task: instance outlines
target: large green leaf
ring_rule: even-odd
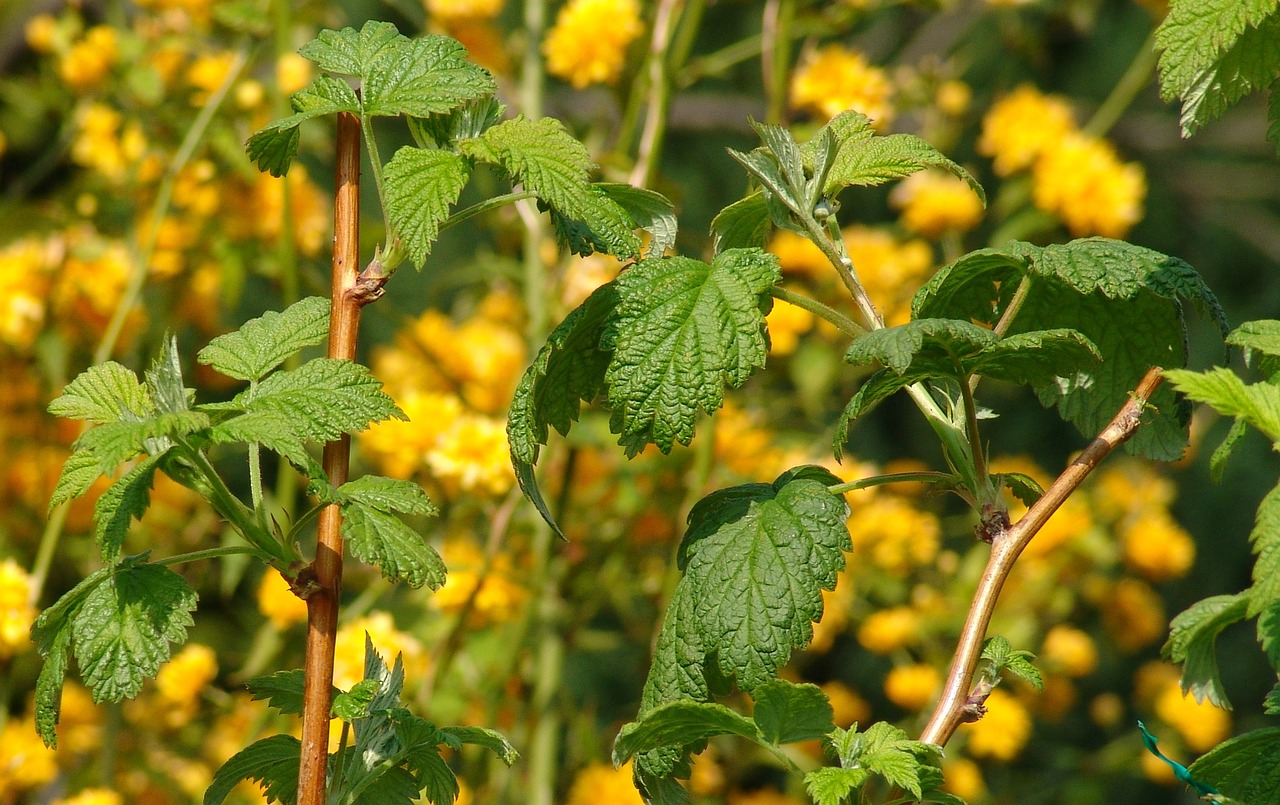
[[[1257,511],[1255,523],[1250,535],[1253,551],[1257,556],[1252,573],[1254,583],[1249,602],[1248,615],[1252,618],[1280,601],[1280,486],[1276,486],[1264,497]]]
[[[99,544],[102,559],[106,562],[114,562],[118,557],[132,519],[141,519],[150,504],[150,491],[156,470],[165,453],[145,458],[109,487],[97,500],[94,514],[95,538]]]
[[[83,420],[96,424],[135,420],[147,417],[155,410],[148,392],[134,372],[113,360],[93,366],[79,375],[65,386],[60,396],[48,405],[49,412],[57,416]]]
[[[301,747],[299,740],[292,735],[276,735],[257,741],[238,752],[222,764],[214,774],[212,781],[203,798],[203,805],[220,805],[237,785],[243,780],[252,780],[261,784],[269,801],[292,803],[296,801]]]
[[[1194,777],[1212,784],[1221,793],[1247,805],[1280,805],[1280,726],[1252,731],[1222,743],[1190,765],[1189,770]]]
[[[406,146],[397,151],[385,168],[384,179],[387,213],[391,230],[401,239],[410,259],[417,268],[422,267],[438,234],[440,225],[448,218],[450,207],[456,203],[470,176],[470,167],[464,158],[450,151]]]
[[[289,357],[303,348],[321,343],[327,338],[329,329],[330,301],[323,297],[308,297],[297,302],[280,312],[269,311],[244,323],[238,330],[214,338],[197,355],[198,361],[230,377],[248,381],[260,380]]]
[[[425,585],[434,590],[442,586],[446,576],[446,568],[440,557],[422,536],[394,515],[369,505],[354,502],[342,506],[342,533],[353,556],[366,563],[378,566],[387,580],[402,581],[415,588]]]
[[[1197,602],[1174,618],[1170,625],[1170,635],[1162,650],[1163,655],[1174,662],[1183,664],[1182,685],[1184,693],[1189,692],[1200,702],[1207,701],[1216,706],[1229,710],[1231,706],[1221,682],[1216,653],[1216,640],[1221,631],[1228,626],[1245,618],[1250,605],[1249,594],[1245,593],[1213,596]]]

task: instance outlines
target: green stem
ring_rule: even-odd
[[[793,210],[806,229],[810,240],[818,246],[836,270],[840,278],[850,293],[865,321],[865,330],[874,330],[881,329],[885,326],[883,321],[857,277],[852,261],[848,255],[835,216],[829,216],[825,228],[817,222],[810,211]]]
[[[1154,29],[1140,47],[1131,63],[1102,104],[1098,108],[1090,119],[1082,128],[1083,133],[1096,137],[1103,137],[1116,124],[1138,95],[1148,84],[1154,72],[1158,59],[1155,43]]]
[[[665,132],[670,103],[671,86],[667,59],[678,10],[684,0],[659,0],[651,34],[647,66],[647,105],[644,125],[637,151],[636,160],[629,178],[631,185],[646,188],[652,180],[661,156],[662,139]]]
[[[869,477],[828,487],[828,491],[834,494],[840,494],[892,483],[907,483],[914,482],[934,484],[954,479],[955,476],[945,473],[933,471],[894,473]]]
[[[831,307],[819,301],[775,285],[770,290],[770,296],[801,308],[821,318],[836,327],[843,333],[852,338],[857,338],[867,333],[863,327]]]
[[[453,213],[441,224],[438,231],[442,232],[471,218],[493,209],[518,201],[536,198],[536,194],[529,191],[520,191],[496,196],[474,204]]]
[[[972,488],[977,500],[983,503],[988,502],[989,495],[984,494],[984,490],[990,487],[987,477],[985,454],[979,435],[976,404],[970,382],[961,381],[960,387],[966,420],[966,430],[969,442],[969,451],[976,480],[983,483],[983,488]]]
[[[793,24],[795,13],[795,0],[767,0],[762,28],[762,64],[767,102],[766,120],[770,123],[782,124],[784,116],[790,68],[790,40],[788,33]]]
[[[393,242],[397,236],[391,227],[390,221],[386,213],[386,197],[384,189],[383,166],[372,127],[372,119],[367,116],[361,115],[359,120],[370,161],[380,206],[387,230],[386,237],[388,249],[393,247]]]
[[[674,79],[676,89],[685,89],[705,77],[718,75],[743,62],[760,56],[765,46],[765,38],[763,34],[756,34],[695,60],[690,61],[684,70]],[[799,20],[790,26],[789,39],[793,41],[812,35],[831,32],[831,23],[821,18]]]
[[[526,335],[529,343],[541,343],[547,329],[548,314],[545,296],[547,288],[546,268],[542,260],[541,251],[544,229],[542,217],[526,203],[518,207],[525,227],[523,243],[523,297],[526,309]],[[529,41],[524,54],[520,87],[521,110],[528,119],[535,120],[542,118],[545,77],[543,71],[544,64],[537,45],[542,41],[546,20],[546,0],[528,0],[524,5],[524,28]]]
[[[177,555],[154,561],[154,564],[167,567],[208,559],[234,555],[248,555],[255,556],[265,561],[270,561],[271,556],[255,547],[251,546],[222,546]]]
[[[50,515],[42,534],[30,577],[31,602],[34,606],[40,600],[45,582],[59,543],[72,502],[65,502],[54,509]]]
[[[280,569],[288,568],[292,562],[298,559],[287,546],[280,545],[270,534],[263,531],[256,521],[254,512],[247,507],[229,489],[209,460],[201,451],[193,448],[181,441],[176,440],[183,455],[200,475],[205,483],[205,488],[199,491],[206,495],[214,509],[229,522],[234,529],[251,545],[264,555],[273,558]]]

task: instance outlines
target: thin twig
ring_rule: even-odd
[[[1161,369],[1157,366],[1147,372],[1127,402],[1105,428],[1069,465],[1019,521],[994,538],[991,553],[975,594],[950,667],[941,698],[921,736],[923,742],[944,746],[961,723],[979,718],[975,703],[970,701],[970,690],[983,643],[1001,590],[1017,558],[1050,517],[1112,450],[1131,437],[1140,425],[1141,417],[1149,399],[1162,380]]]
[[[340,512],[336,504],[324,508],[319,515],[316,559],[295,584],[295,589],[307,589],[308,620],[298,805],[325,805],[332,680],[343,553]],[[360,307],[350,292],[355,288],[358,274],[359,216],[360,122],[356,116],[340,112],[337,123],[337,161],[335,187],[335,226],[332,271],[329,357],[354,360]],[[349,468],[350,437],[346,435],[325,445],[322,462],[330,483],[337,487],[346,482]]]

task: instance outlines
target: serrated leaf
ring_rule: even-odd
[[[1249,805],[1280,805],[1280,726],[1252,731],[1223,742],[1191,764],[1189,770],[1192,775],[1213,785],[1219,792]]]
[[[791,188],[775,156],[764,149],[756,149],[745,154],[732,149],[727,149],[731,157],[741,164],[762,187],[762,198],[770,220],[777,227],[799,232],[804,230],[799,218],[806,213],[801,195]]]
[[[1258,641],[1272,668],[1280,672],[1280,602],[1276,602],[1263,609],[1258,618],[1257,627],[1257,633]]]
[[[246,152],[250,159],[258,168],[278,178],[286,175],[298,150],[301,124],[313,118],[339,112],[360,113],[360,100],[345,81],[321,74],[307,87],[295,93],[290,100],[295,114],[270,123],[250,136],[246,143]]]
[[[825,194],[832,197],[846,186],[874,186],[905,177],[928,168],[940,168],[965,181],[985,205],[986,197],[983,188],[967,171],[921,138],[910,134],[864,137],[860,133],[838,141],[838,149],[827,175]]]
[[[435,515],[439,510],[432,504],[422,487],[410,481],[373,475],[365,475],[338,487],[339,500],[349,503],[357,503],[387,513],[395,512],[413,515]]]
[[[362,78],[370,69],[379,68],[392,59],[409,42],[392,23],[371,20],[365,23],[359,32],[349,27],[338,31],[330,30],[321,30],[315,39],[299,49],[299,53],[325,71]]]
[[[710,265],[683,257],[641,261],[614,280],[619,301],[602,334],[599,348],[614,352],[605,373],[611,430],[618,434],[629,455],[634,455],[651,442],[667,453],[675,443],[689,444],[699,412],[713,412],[722,405],[725,387],[736,388],[764,364],[767,352],[763,317],[772,301],[767,291],[782,277],[775,257],[759,250],[730,250],[717,255]]]
[[[598,182],[593,185],[624,210],[636,226],[650,234],[650,241],[644,252],[644,258],[661,258],[668,249],[675,248],[678,224],[672,203],[664,196],[657,192],[623,183]]]
[[[193,621],[190,613],[195,609],[197,595],[182,577],[164,567],[128,558],[117,566],[108,578],[91,589],[71,615],[71,635],[76,660],[86,684],[92,692],[94,701],[117,701],[137,695],[145,679],[153,676],[170,655],[170,644],[183,642]]]
[[[866,783],[870,776],[870,772],[861,768],[849,768],[825,767],[809,772],[805,777],[806,790],[816,805],[840,805],[846,801],[850,794]]]
[[[136,420],[148,417],[155,410],[149,394],[134,372],[113,360],[90,368],[79,375],[64,387],[62,394],[49,404],[48,411],[55,416],[78,419],[97,424],[112,423],[122,420]]]
[[[1280,600],[1280,485],[1270,491],[1261,502],[1256,514],[1255,524],[1250,535],[1250,541],[1256,558],[1252,573],[1254,583],[1249,597],[1248,616],[1254,617]]]
[[[1042,384],[1058,377],[1068,377],[1097,363],[1102,358],[1097,348],[1087,337],[1073,329],[1055,329],[1024,332],[1002,338],[996,343],[980,351],[966,367],[971,373],[1009,382],[1032,385]]]
[[[393,116],[404,115],[419,117],[448,112],[466,103],[491,95],[497,89],[493,77],[484,69],[467,60],[467,52],[461,43],[448,36],[430,34],[413,40],[393,39],[392,44],[364,66],[362,77],[364,113],[371,116]]]
[[[827,697],[818,686],[811,684],[796,684],[778,679],[757,686],[753,693],[754,705],[752,716],[766,742],[776,745],[821,738],[835,728],[833,710]]]
[[[446,575],[445,565],[434,549],[415,531],[394,515],[362,503],[350,502],[342,505],[342,533],[353,556],[365,563],[378,566],[385,578],[391,581],[403,581],[411,587],[416,588],[426,585],[433,590],[439,589],[444,583]]]
[[[1278,682],[1267,695],[1264,700],[1264,713],[1268,715],[1280,715],[1280,682]]]
[[[903,374],[899,374],[889,369],[881,369],[871,374],[863,383],[847,404],[838,421],[833,439],[833,450],[837,461],[842,460],[843,448],[848,439],[849,424],[873,409],[876,405],[902,388],[929,379],[933,376],[931,369],[923,368],[918,371],[909,370]]]
[[[479,746],[490,751],[510,767],[519,757],[519,753],[503,735],[491,729],[468,726],[452,726],[440,728],[440,732],[445,736],[459,743]]]
[[[210,442],[214,444],[237,443],[257,443],[285,458],[296,467],[304,469],[312,462],[302,438],[295,431],[293,422],[283,414],[268,409],[238,414],[218,422],[209,431]]]
[[[915,318],[952,317],[994,322],[1003,311],[1009,296],[1025,277],[1029,283],[1025,300],[1005,337],[1036,330],[1074,329],[1091,342],[1104,359],[1067,377],[1034,384],[1043,405],[1056,407],[1061,415],[1087,435],[1095,435],[1128,400],[1130,392],[1151,366],[1176,367],[1186,362],[1182,300],[1190,300],[1207,309],[1226,332],[1219,305],[1192,268],[1181,261],[1141,247],[1103,238],[1089,238],[1042,248],[1020,243],[973,253],[943,268],[919,291],[912,303]],[[1143,426],[1125,448],[1160,460],[1180,456],[1186,442],[1187,411],[1178,404],[1170,388],[1156,389]]]
[[[369,714],[370,706],[381,685],[381,680],[375,679],[363,679],[355,684],[349,691],[340,691],[333,697],[331,707],[331,716],[336,717],[348,722],[352,722],[365,717]]]
[[[57,481],[48,506],[49,513],[59,505],[86,493],[103,473],[96,456],[90,450],[77,450],[70,455],[64,463]]]
[[[856,759],[863,767],[883,777],[891,783],[911,792],[918,798],[922,797],[921,778],[922,757],[934,756],[940,751],[937,747],[907,738],[904,731],[886,722],[878,722],[871,725],[863,735]],[[842,765],[852,766],[842,758]]]
[[[1030,476],[1022,473],[1009,472],[995,474],[991,476],[993,484],[998,488],[1002,486],[1008,489],[1020,501],[1029,508],[1043,495],[1044,490],[1036,480]]]
[[[740,200],[729,205],[721,210],[712,221],[711,230],[714,240],[714,248],[716,253],[736,248],[765,248],[770,228],[770,217],[763,193],[758,191]]]
[[[397,151],[385,168],[384,183],[388,221],[391,231],[400,238],[414,266],[421,269],[438,234],[440,224],[448,218],[450,207],[456,203],[470,176],[470,167],[464,158],[450,151],[405,146]]]
[[[159,447],[159,453],[172,444],[171,437],[183,437],[210,428],[210,419],[205,413],[193,411],[160,414],[142,421],[122,421],[103,424],[86,431],[76,442],[74,446],[77,451],[87,451],[95,457],[102,474],[109,473],[122,463],[142,453]]]
[[[188,390],[184,386],[181,368],[181,359],[178,349],[176,336],[168,335],[163,339],[163,347],[145,374],[145,387],[157,413],[181,413],[190,410]],[[153,448],[147,452],[159,452]]]
[[[1232,371],[1221,366],[1200,373],[1184,370],[1168,370],[1163,374],[1172,386],[1192,400],[1207,404],[1223,415],[1236,417],[1258,429],[1273,443],[1280,442],[1280,388],[1269,383],[1247,384]]]
[[[1243,419],[1235,418],[1232,422],[1230,429],[1221,442],[1211,455],[1209,463],[1211,481],[1215,484],[1221,483],[1223,475],[1228,461],[1235,448],[1244,437],[1248,429],[1247,423]]]
[[[425,790],[427,802],[449,805],[458,797],[459,788],[456,776],[441,756],[438,746],[445,736],[431,724],[420,718],[406,714],[406,718],[396,719],[395,733],[401,745],[407,766],[412,772],[416,788]]]
[[[997,672],[1007,672],[1029,683],[1038,690],[1043,690],[1043,679],[1039,671],[1030,661],[1035,657],[1029,651],[1015,650],[1004,636],[995,635],[984,642],[981,658],[991,663]]]
[[[271,311],[244,323],[237,331],[213,338],[197,355],[198,361],[230,377],[247,381],[259,380],[301,349],[321,343],[328,337],[330,301],[323,297],[307,297],[279,312]]]
[[[845,361],[854,365],[861,365],[878,362],[900,375],[913,368],[934,373],[947,374],[958,378],[963,377],[960,359],[972,356],[997,343],[1000,339],[995,333],[964,320],[928,318],[915,320],[903,325],[871,331],[856,339],[845,354]]]
[[[1221,631],[1228,626],[1245,618],[1250,605],[1249,594],[1245,592],[1234,595],[1222,595],[1210,597],[1197,602],[1174,618],[1170,625],[1170,635],[1161,652],[1171,661],[1183,664],[1182,691],[1193,695],[1198,702],[1207,702],[1224,709],[1232,709],[1221,682],[1216,654],[1216,640]]]
[[[251,780],[261,784],[269,801],[292,803],[296,801],[301,747],[299,739],[289,735],[275,735],[257,741],[238,752],[221,765],[214,774],[210,785],[203,798],[203,805],[219,805],[242,780]]]
[[[585,147],[568,133],[559,121],[549,117],[533,121],[520,116],[489,128],[478,137],[458,144],[462,153],[475,159],[496,164],[558,214],[557,229],[562,238],[568,238],[575,253],[586,254],[599,250],[625,258],[638,257],[641,242],[633,231],[634,223],[621,206],[588,181],[593,166]]]
[[[382,384],[364,365],[342,359],[316,358],[293,370],[279,371],[267,377],[255,387],[240,393],[229,403],[207,406],[205,408],[239,410],[250,412],[269,411],[291,421],[299,438],[323,442],[336,440],[344,433],[361,431],[371,423],[405,416],[382,389]]]
[[[109,487],[97,500],[93,517],[95,525],[95,539],[99,544],[101,557],[105,563],[113,563],[118,557],[132,519],[140,520],[150,504],[150,492],[156,469],[165,454],[157,454],[144,459]]]
[[[1227,336],[1226,341],[1228,345],[1240,347],[1248,353],[1254,351],[1267,355],[1280,356],[1280,320],[1255,320],[1242,323]]]
[[[305,682],[305,672],[301,668],[276,672],[269,675],[256,677],[246,681],[245,685],[254,700],[266,700],[269,706],[286,715],[301,715],[303,711],[303,702]],[[333,688],[331,698],[341,692],[337,688]]]
[[[40,652],[45,658],[37,679],[34,697],[35,727],[45,746],[51,749],[57,749],[56,727],[60,719],[60,708],[68,660],[71,636],[69,628],[59,628],[48,637],[40,642]],[[37,630],[33,628],[33,640]]]
[[[621,765],[637,754],[663,747],[696,744],[718,735],[737,735],[759,743],[765,742],[755,721],[720,704],[684,700],[669,702],[649,710],[638,721],[625,725],[619,733],[613,748],[614,766]]]
[[[411,133],[418,145],[424,148],[434,145],[441,148],[456,149],[458,141],[477,137],[501,120],[506,107],[491,96],[466,103],[447,113],[437,114],[422,118],[410,117],[407,121]]]

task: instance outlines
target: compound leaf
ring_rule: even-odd
[[[270,311],[246,322],[236,331],[213,338],[197,355],[198,361],[230,377],[246,381],[258,381],[299,350],[323,342],[327,337],[329,329],[330,301],[323,297],[308,297],[297,302],[280,312]]]
[[[448,218],[450,208],[458,199],[470,176],[470,167],[464,158],[450,151],[406,146],[397,151],[385,168],[384,179],[388,224],[403,245],[415,267],[422,267],[438,234],[440,224]]]
[[[212,781],[203,798],[203,805],[220,805],[240,781],[248,779],[260,783],[268,800],[289,803],[296,802],[301,748],[299,740],[291,735],[275,735],[257,741],[238,752],[221,765],[214,774]]]
[[[1225,710],[1232,708],[1221,682],[1216,653],[1216,640],[1221,631],[1226,627],[1245,618],[1250,604],[1248,591],[1240,594],[1212,596],[1197,602],[1174,618],[1170,625],[1170,635],[1161,652],[1171,661],[1183,664],[1182,687],[1184,693],[1191,693],[1199,703],[1206,701]]]
[[[434,515],[439,512],[429,499],[421,486],[410,481],[373,475],[365,475],[343,484],[338,489],[338,497],[341,503],[356,503],[387,513],[396,512],[415,515]]]
[[[915,320],[903,325],[871,331],[856,339],[845,354],[846,362],[857,365],[879,362],[901,376],[910,369],[962,378],[962,360],[996,344],[999,338],[994,332],[964,320],[954,319],[927,318]]]
[[[306,450],[303,438],[296,432],[294,422],[282,414],[269,409],[242,413],[223,420],[214,425],[209,432],[210,441],[215,444],[230,443],[257,443],[279,454],[296,467],[306,469],[312,460]]]
[[[851,793],[865,784],[870,777],[870,772],[863,768],[823,767],[810,772],[805,777],[806,790],[816,805],[842,805]]]
[[[391,23],[371,20],[365,23],[359,32],[349,27],[337,31],[325,29],[319,32],[316,38],[299,49],[299,53],[325,71],[336,74],[364,78],[369,71],[381,68],[401,53],[410,40],[399,33],[398,29]]]

